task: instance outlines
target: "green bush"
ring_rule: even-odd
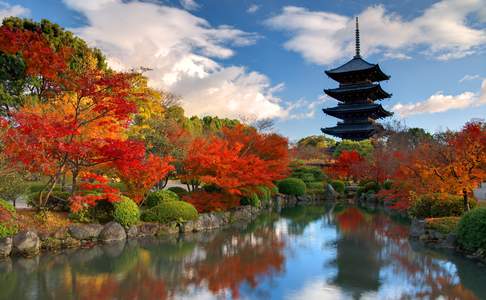
[[[178,195],[174,192],[169,190],[158,190],[160,191],[153,192],[148,195],[146,201],[145,200],[145,205],[150,208],[154,207],[160,204],[160,203],[172,201],[179,201],[180,199]]]
[[[189,203],[182,201],[172,201],[168,202],[163,202],[156,206],[146,210],[142,214],[142,221],[153,222],[165,223],[176,222],[185,222],[197,219],[198,213],[194,206]]]
[[[172,187],[168,188],[168,190],[173,192],[177,194],[179,197],[180,198],[190,193],[185,189],[181,187],[177,186]]]
[[[369,192],[376,193],[380,191],[380,185],[375,181],[371,181],[367,183],[363,186],[363,192],[367,193]]]
[[[458,238],[458,242],[465,248],[469,250],[474,251],[478,249],[486,249],[486,208],[477,208],[468,212],[463,216],[459,222],[457,230]]]
[[[113,219],[120,224],[125,227],[129,227],[136,224],[140,221],[140,210],[137,204],[131,199],[127,197],[122,196],[122,198],[119,202],[115,202],[114,204]]]
[[[240,205],[250,205],[254,207],[260,207],[260,203],[261,203],[260,199],[257,193],[252,193],[248,196],[242,197],[240,200]]]
[[[448,234],[456,231],[460,217],[444,217],[440,218],[430,218],[426,219],[426,228],[428,229],[432,229],[444,234]]]
[[[203,191],[210,193],[218,193],[222,191],[223,190],[219,187],[213,184],[205,184],[202,188]]]
[[[15,234],[18,232],[18,228],[15,222],[16,220],[16,213],[15,209],[11,204],[4,200],[0,198],[0,238],[4,238]]]
[[[389,179],[388,179],[384,181],[382,185],[382,188],[386,190],[390,190],[391,189],[393,185],[393,181]]]
[[[312,194],[319,194],[324,192],[324,182],[311,182],[306,184],[307,192],[307,193]]]
[[[434,194],[429,194],[421,196],[414,200],[411,205],[408,211],[410,216],[422,219],[427,218],[431,218],[455,216],[461,216],[464,212],[463,196],[461,196],[439,193]],[[476,201],[470,198],[469,203],[471,208],[476,207]]]
[[[324,180],[324,175],[321,169],[317,167],[314,167],[298,165],[299,166],[291,167],[292,171],[291,176],[293,178],[297,178],[301,179],[307,184],[311,182],[319,182]]]
[[[272,194],[272,190],[269,188],[265,186],[260,186],[256,189],[258,189],[258,194],[259,198],[262,203],[267,203],[271,200]]]
[[[339,180],[333,180],[329,182],[336,192],[343,194],[345,190],[345,183],[343,181]]]
[[[69,192],[64,192],[57,190],[53,190],[48,199],[46,205],[45,203],[45,208],[52,210],[69,211],[69,200],[68,200],[71,195]],[[36,208],[40,207],[39,200],[40,196],[40,192],[34,192],[28,195],[27,204],[32,207],[36,207]]]
[[[296,178],[287,178],[278,182],[277,186],[280,193],[288,195],[301,196],[305,194],[306,190],[306,186],[303,180]]]

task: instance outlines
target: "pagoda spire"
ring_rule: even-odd
[[[355,58],[359,58],[360,56],[360,39],[359,28],[358,17],[356,17],[356,21],[355,38],[355,43],[356,51]]]

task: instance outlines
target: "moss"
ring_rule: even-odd
[[[147,210],[143,212],[142,217],[142,221],[153,222],[165,223],[178,222],[180,223],[198,219],[198,213],[194,206],[189,203],[182,201],[171,201],[167,202],[163,202],[158,205]]]
[[[154,207],[164,202],[173,201],[179,201],[180,199],[178,195],[174,192],[169,190],[158,190],[160,191],[153,192],[148,195],[146,201],[145,200],[145,205],[150,208]]]
[[[280,193],[288,195],[300,196],[304,195],[306,191],[306,187],[305,183],[301,179],[295,178],[287,178],[280,181],[279,181],[277,185]]]
[[[460,218],[461,217],[444,217],[440,218],[430,218],[426,219],[426,228],[429,229],[435,230],[441,233],[446,234],[452,233],[456,231]]]
[[[127,197],[123,197],[119,202],[114,203],[113,219],[120,224],[125,227],[129,227],[136,224],[140,221],[140,210],[138,206],[134,201]]]

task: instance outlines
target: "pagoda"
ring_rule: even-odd
[[[323,133],[335,136],[343,139],[358,140],[368,139],[384,128],[375,120],[393,115],[393,113],[384,109],[381,104],[375,103],[375,101],[390,98],[391,95],[382,89],[379,83],[384,80],[388,80],[391,76],[385,74],[380,68],[378,64],[371,64],[360,57],[360,44],[358,18],[356,18],[356,55],[349,61],[341,66],[331,70],[325,71],[328,76],[339,83],[339,88],[323,90],[327,95],[339,101],[338,106],[323,109],[324,113],[342,120],[342,122],[338,122],[336,126],[321,129]]]

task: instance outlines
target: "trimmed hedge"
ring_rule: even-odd
[[[120,201],[114,203],[113,219],[120,224],[125,227],[129,227],[136,224],[140,221],[140,214],[141,216],[140,210],[137,204],[131,199],[127,197],[123,196]]]
[[[462,196],[438,193],[420,196],[414,201],[412,203],[408,211],[410,216],[422,219],[427,218],[431,218],[455,216],[461,216],[464,212],[464,205]],[[472,199],[469,199],[470,208],[474,208],[476,205],[476,201]]]
[[[280,193],[288,195],[301,196],[305,194],[306,190],[306,186],[304,181],[300,179],[296,178],[287,178],[282,180],[277,183],[278,189]]]
[[[150,208],[154,207],[164,202],[176,201],[180,201],[180,199],[178,195],[174,192],[169,190],[158,190],[160,191],[153,192],[148,195],[146,201],[145,200],[145,205]]]
[[[319,194],[324,193],[324,182],[311,182],[306,184],[307,192],[309,194]]]
[[[477,208],[468,212],[463,216],[459,222],[457,230],[458,237],[458,241],[462,246],[468,250],[473,251],[480,249],[486,249],[486,208]]]
[[[14,235],[18,232],[18,228],[15,223],[16,217],[16,212],[14,207],[9,203],[3,199],[0,198],[0,221],[0,234],[0,238],[3,238]]]
[[[176,222],[180,222],[180,223],[198,219],[198,213],[195,207],[189,203],[182,201],[171,201],[167,202],[163,202],[156,206],[146,210],[142,214],[142,221],[153,222],[165,223]]]
[[[185,189],[181,187],[177,186],[172,187],[168,188],[168,190],[173,192],[177,194],[180,198],[183,196],[187,195],[189,192]]]
[[[343,194],[345,191],[345,183],[343,181],[339,180],[333,180],[329,182],[336,192]]]

